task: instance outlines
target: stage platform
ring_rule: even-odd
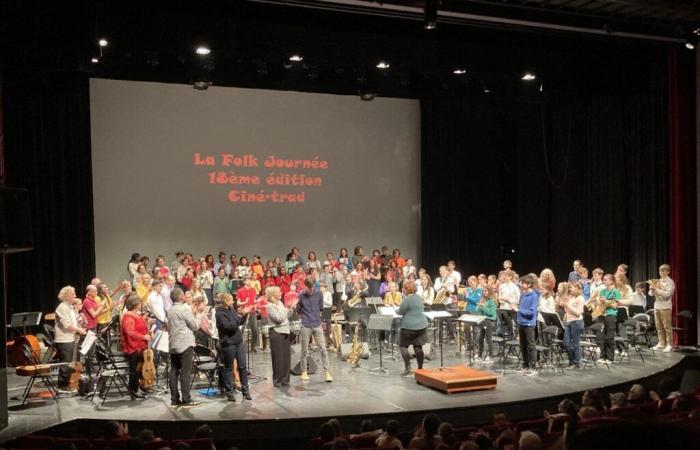
[[[496,389],[448,394],[418,384],[413,377],[401,377],[403,363],[389,359],[383,361],[390,374],[377,374],[364,370],[379,366],[378,355],[374,354],[369,360],[361,360],[361,368],[350,373],[348,365],[332,355],[334,382],[324,383],[321,371],[312,376],[310,381],[304,382],[292,375],[291,387],[284,389],[275,388],[268,379],[252,385],[253,401],[243,401],[239,394],[235,403],[225,401],[222,397],[206,397],[195,393],[196,400],[203,402],[202,406],[187,410],[171,408],[169,394],[161,393],[140,401],[131,402],[125,398],[110,397],[103,406],[97,398],[91,402],[78,397],[33,402],[21,408],[17,399],[10,400],[10,422],[8,427],[0,432],[0,443],[15,437],[57,426],[70,434],[71,425],[81,423],[78,429],[99,433],[100,427],[84,426],[86,420],[109,420],[130,421],[130,430],[138,430],[139,423],[171,424],[173,437],[190,436],[196,425],[205,422],[211,424],[216,435],[235,433],[254,433],[272,439],[276,436],[307,436],[317,433],[319,423],[331,417],[342,417],[350,432],[363,418],[373,418],[379,423],[397,414],[417,420],[427,412],[437,412],[445,419],[458,423],[486,423],[496,409],[517,405],[515,412],[509,411],[513,419],[530,414],[523,405],[552,408],[560,398],[567,396],[577,397],[586,389],[618,385],[622,387],[639,380],[650,378],[682,366],[683,353],[645,354],[645,365],[636,357],[608,369],[603,366],[578,371],[568,370],[563,374],[550,369],[533,376],[525,376],[515,372],[514,360],[502,375],[500,362],[489,364],[475,364],[474,368],[495,372],[499,377]],[[271,374],[270,353],[252,354],[252,369],[257,374],[269,378]],[[27,380],[14,375],[14,369],[8,369],[9,398],[19,396]],[[454,346],[446,346],[444,366],[464,363],[462,358],[454,357]],[[440,357],[426,363],[425,369],[439,368]],[[320,354],[313,357],[320,363]]]

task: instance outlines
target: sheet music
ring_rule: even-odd
[[[452,313],[445,311],[426,311],[428,312],[424,312],[424,314],[428,319],[433,320],[437,318],[443,318],[452,317]]]
[[[462,322],[469,323],[477,324],[482,322],[486,318],[483,316],[472,314],[464,314],[457,319]]]
[[[379,314],[385,316],[391,316],[397,318],[403,317],[402,315],[398,315],[397,312],[398,308],[397,307],[387,306],[380,306],[382,307],[378,307]]]
[[[86,356],[94,344],[97,338],[96,334],[91,330],[90,329],[87,333],[83,342],[80,349],[80,353],[84,356]]]
[[[168,331],[161,331],[159,337],[157,341],[157,346],[155,349],[161,352],[165,353],[169,353],[169,336]]]

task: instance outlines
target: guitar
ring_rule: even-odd
[[[140,362],[137,367],[137,372],[141,374],[139,384],[144,389],[148,389],[152,387],[155,383],[156,377],[154,361],[154,353],[151,347],[149,345],[143,353],[143,362]]]
[[[80,340],[80,335],[76,334],[74,341],[73,349],[72,362],[69,364],[72,370],[69,381],[69,390],[78,390],[82,373],[84,369],[82,363],[78,359],[77,355],[79,342]]]

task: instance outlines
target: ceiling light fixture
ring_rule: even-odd
[[[685,43],[685,47],[689,50],[693,50],[695,49],[695,45],[691,40],[687,40]]]
[[[437,28],[438,10],[440,0],[426,0],[424,6],[424,22],[423,27],[427,30],[433,30]]]
[[[293,54],[289,57],[289,61],[294,62],[299,62],[303,61],[303,56],[299,54]]]
[[[98,41],[99,46],[102,47],[106,47],[108,44],[108,42],[106,38],[100,38]]]
[[[522,75],[521,80],[526,81],[532,81],[536,79],[536,75],[534,73],[530,72],[526,72],[526,73]]]
[[[92,63],[95,64],[99,63],[99,58],[95,57],[92,57],[91,60]]]
[[[462,75],[466,74],[466,69],[460,68],[455,68],[452,73],[455,75]]]
[[[202,56],[208,55],[211,53],[211,49],[205,46],[200,46],[196,48],[195,53],[199,55],[204,55]]]

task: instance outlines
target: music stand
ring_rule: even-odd
[[[346,311],[347,322],[356,322],[364,320],[365,325],[369,319],[369,318],[372,313],[373,308],[369,307],[356,307],[352,308],[348,308]]]
[[[473,339],[473,325],[479,325],[485,318],[484,316],[472,314],[464,314],[456,320],[460,322],[466,324],[469,328],[469,332],[467,336],[469,337],[469,344],[467,348],[468,359],[470,367],[473,363],[474,344]]]
[[[390,331],[392,328],[394,317],[393,315],[387,315],[373,314],[370,315],[367,327],[368,330],[383,331]],[[383,365],[382,346],[380,341],[379,348],[379,368],[368,369],[370,373],[383,373],[388,374],[389,372]]]
[[[19,313],[12,314],[10,321],[9,328],[23,328],[23,334],[26,335],[27,333],[27,327],[32,326],[36,326],[40,325],[42,316],[42,312],[25,312]]]
[[[376,314],[379,314],[378,307],[380,307],[384,306],[383,298],[379,297],[367,297],[365,300],[367,307],[373,307]]]
[[[392,317],[394,320],[402,318],[404,316],[397,314],[398,308],[393,306],[379,306],[378,309],[380,315],[385,316]],[[396,356],[396,352],[394,349],[394,337],[393,335],[391,340],[390,338],[390,349],[391,357],[394,361],[398,361]],[[393,329],[393,323],[392,325],[392,331]],[[381,342],[378,344],[381,345]]]
[[[435,370],[448,370],[444,367],[443,354],[443,336],[442,327],[439,321],[440,319],[451,318],[452,314],[446,310],[438,311],[433,310],[429,312],[424,312],[424,315],[431,321],[436,319],[438,320],[439,334],[440,363],[440,367]]]

